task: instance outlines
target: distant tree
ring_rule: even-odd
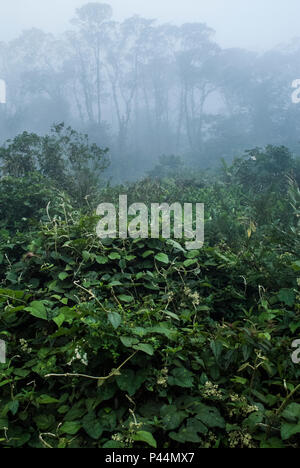
[[[178,74],[179,74],[181,91],[180,118],[179,130],[184,124],[187,141],[191,150],[201,149],[205,132],[205,105],[208,97],[216,88],[210,65],[211,58],[215,56],[219,51],[219,47],[210,39],[214,31],[201,23],[188,23],[182,25],[180,29],[180,48],[177,54]]]
[[[8,94],[6,108],[6,119],[7,132],[12,135],[24,130],[39,132],[44,131],[56,120],[70,119],[70,103],[67,98],[66,90],[68,85],[65,69],[65,64],[67,51],[66,44],[61,40],[36,28],[32,28],[23,32],[19,37],[13,40],[8,44],[0,48],[0,70],[4,69],[3,76],[7,83]]]
[[[73,63],[75,67],[74,76],[79,81],[81,88],[80,92],[84,97],[84,104],[86,113],[91,124],[96,122],[100,127],[103,117],[102,110],[104,95],[103,89],[104,83],[103,68],[105,43],[107,39],[107,26],[112,15],[112,9],[109,4],[89,3],[76,10],[76,15],[72,22],[76,29],[68,34],[69,42],[75,58]]]
[[[164,155],[159,158],[158,163],[152,170],[148,172],[149,177],[156,179],[162,179],[170,177],[178,178],[183,176],[183,173],[186,168],[183,161],[180,157],[172,155]]]
[[[50,134],[43,137],[25,132],[12,140],[8,140],[4,146],[0,147],[0,167],[2,175],[18,178],[26,177],[36,172],[51,181],[54,186],[72,196],[78,203],[82,203],[85,197],[92,195],[99,184],[103,171],[107,168],[109,163],[107,155],[108,150],[99,148],[96,144],[90,144],[87,135],[83,135],[62,124],[52,126]]]
[[[227,174],[234,179],[229,179],[241,184],[246,189],[250,190],[256,194],[260,192],[265,192],[273,187],[277,190],[282,190],[286,192],[288,188],[287,176],[292,177],[297,167],[297,160],[294,159],[289,149],[283,146],[278,147],[269,145],[264,148],[256,148],[246,151],[244,158],[240,158],[236,159]]]

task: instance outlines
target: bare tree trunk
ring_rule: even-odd
[[[97,42],[95,54],[96,66],[96,71],[97,79],[96,77],[97,85],[96,83],[97,91],[97,117],[98,125],[100,126],[102,119],[101,97],[101,77],[100,70],[101,64],[100,51],[99,38],[97,38]]]

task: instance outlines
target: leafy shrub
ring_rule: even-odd
[[[90,144],[87,135],[80,134],[62,123],[52,127],[50,134],[42,137],[35,134],[24,133],[15,137],[13,141],[8,140],[6,144],[0,148],[1,173],[5,176],[9,176],[17,179],[27,177],[37,172],[59,190],[67,192],[77,204],[82,205],[86,198],[95,194],[97,187],[99,187],[101,174],[108,167],[107,149],[103,150],[95,144]]]
[[[58,196],[50,177],[31,171],[2,178],[0,188],[2,224],[0,228],[0,338],[8,343],[8,362],[0,365],[0,447],[119,448],[159,447],[180,450],[187,445],[193,448],[299,448],[300,420],[299,381],[300,369],[291,359],[293,341],[300,328],[299,191],[295,178],[286,179],[290,166],[276,169],[282,150],[269,149],[276,161],[269,161],[261,154],[261,164],[275,164],[272,185],[258,180],[258,189],[249,185],[246,174],[257,177],[261,167],[248,162],[240,174],[234,172],[235,162],[223,177],[187,184],[180,178],[148,179],[131,185],[101,189],[94,200],[116,202],[120,193],[128,193],[128,202],[205,202],[206,242],[202,250],[186,251],[183,242],[162,239],[108,240],[100,242],[95,233],[98,218],[83,210],[75,210],[67,196]],[[28,136],[22,143],[20,152],[29,168],[31,162],[29,154],[37,140]],[[5,155],[13,158],[15,147]]]
[[[300,326],[299,292],[295,276],[296,257],[288,253],[279,258],[266,249],[258,251],[256,238],[252,238],[253,245],[242,255],[223,245],[190,252],[174,241],[148,240],[100,242],[95,235],[96,218],[69,211],[66,218],[45,222],[32,240],[25,234],[20,246],[25,253],[29,247],[31,254],[9,262],[6,257],[15,247],[2,246],[2,261],[4,268],[0,293],[0,337],[7,341],[9,352],[8,364],[1,365],[0,389],[0,444],[5,447],[80,447],[87,448],[156,447],[178,449],[184,444],[195,447],[298,447],[297,436],[299,432],[299,405],[296,399],[300,369],[291,362],[290,348],[294,333]]]

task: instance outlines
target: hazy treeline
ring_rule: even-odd
[[[151,168],[161,154],[180,154],[190,165],[205,168],[222,158],[229,159],[246,149],[267,144],[286,145],[298,152],[299,141],[300,106],[291,103],[292,81],[300,76],[300,41],[260,54],[240,49],[222,49],[214,40],[214,31],[203,23],[190,23],[177,26],[135,16],[121,22],[114,21],[111,7],[105,4],[90,3],[77,10],[68,32],[58,38],[35,28],[23,32],[21,36],[7,43],[0,43],[0,77],[7,82],[7,104],[0,107],[0,143],[24,130],[45,133],[53,122],[63,122],[89,134],[92,140],[101,146],[110,148],[112,164],[110,170],[116,179],[134,177]]]

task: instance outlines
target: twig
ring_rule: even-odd
[[[299,390],[300,390],[300,383],[299,385],[295,387],[295,388],[285,399],[280,407],[276,412],[277,416],[281,414],[283,412],[287,405],[289,401],[295,393]]]
[[[49,437],[56,438],[58,437],[54,434],[50,433],[41,433],[43,434],[39,434],[39,439],[41,442],[46,448],[52,449],[54,448],[43,439],[43,436],[47,436]]]
[[[105,308],[101,303],[99,300],[92,291],[85,288],[79,284],[79,281],[74,281],[75,286],[76,286],[86,292],[91,298],[95,300],[102,309],[103,309],[108,315],[109,311],[105,309]]]
[[[114,376],[119,375],[120,375],[120,369],[130,360],[136,355],[138,351],[135,351],[132,355],[127,358],[117,369],[113,369],[108,376],[102,377],[91,376],[83,374],[79,374],[75,373],[75,374],[70,373],[60,374],[51,374],[45,375],[45,378],[58,377],[76,377],[97,380],[98,382],[103,381],[103,382]]]

